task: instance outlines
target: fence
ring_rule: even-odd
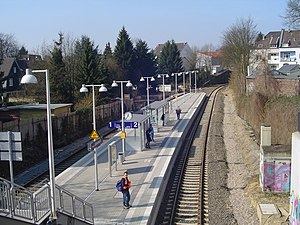
[[[0,177],[0,215],[24,221],[31,222],[36,224],[46,219],[50,214],[51,205],[50,196],[50,186],[47,184],[40,188],[40,189],[33,193],[26,189],[21,186],[14,184],[14,187],[9,181],[4,179]],[[89,203],[82,199],[65,190],[61,186],[56,185],[56,192],[57,210],[69,216],[83,221],[89,224],[94,224],[93,206]]]
[[[73,112],[52,117],[52,124],[54,143],[55,147],[59,147],[67,144],[74,140],[83,136],[91,132],[92,117],[93,117],[91,108],[90,110]],[[12,131],[21,132],[22,136],[22,141],[26,141],[47,140],[47,118],[33,118],[26,120],[20,120],[20,119],[4,123],[0,122],[0,131],[4,132],[7,131]],[[116,101],[105,105],[101,105],[96,107],[96,119],[97,127],[105,126],[110,120],[114,120],[120,118],[120,102]]]

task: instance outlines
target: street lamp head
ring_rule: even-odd
[[[141,82],[145,81],[144,77],[141,77],[140,80]]]
[[[169,78],[169,76],[170,75],[166,74],[166,78]]]
[[[150,81],[155,81],[155,78],[153,77],[152,76]]]
[[[114,80],[111,86],[112,87],[118,87],[118,85],[115,80]]]
[[[126,87],[132,87],[133,86],[131,82],[130,81],[129,79],[127,83],[126,82]]]
[[[162,75],[158,74],[157,78],[161,78],[161,76]]]
[[[174,76],[175,74],[176,73],[172,73],[171,76]]]
[[[101,84],[101,87],[99,88],[99,92],[107,92],[107,88],[103,85],[105,84]]]
[[[22,84],[30,84],[37,83],[37,78],[32,74],[32,70],[30,69],[26,69],[26,73],[22,78],[20,82]]]
[[[181,76],[182,74],[182,72],[181,72],[177,75]]]
[[[186,75],[190,73],[189,72],[185,72]]]
[[[88,91],[87,86],[86,88],[85,84],[82,84],[82,87],[80,89],[80,93],[87,93]]]

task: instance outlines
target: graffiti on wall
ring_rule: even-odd
[[[268,162],[264,162],[264,189],[268,189],[273,192],[289,192],[290,182],[290,170],[291,168],[290,163],[280,163]]]
[[[290,200],[290,225],[300,225],[300,206],[299,201],[300,203],[300,198],[299,194],[298,197],[293,190],[291,193]]]

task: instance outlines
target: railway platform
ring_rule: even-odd
[[[193,93],[187,94],[173,100],[173,109],[170,113],[168,122],[154,134],[154,138],[155,142],[151,142],[150,149],[146,149],[142,151],[136,151],[126,152],[125,162],[118,162],[116,171],[112,166],[112,176],[110,176],[107,151],[110,140],[107,141],[100,146],[97,152],[99,190],[95,191],[94,164],[94,160],[92,152],[74,164],[56,177],[56,183],[72,193],[85,200],[93,205],[94,224],[98,225],[103,224],[147,224],[157,195],[169,163],[177,145],[182,137],[181,136],[197,107],[203,99],[206,94],[202,93]],[[117,191],[115,186],[118,180],[122,178],[124,171],[128,171],[128,176],[132,186],[130,190],[131,196],[130,204],[133,206],[128,209],[123,209],[122,198],[122,193]],[[179,105],[182,111],[180,121],[177,118],[175,110]],[[119,134],[113,137],[111,141],[119,138]]]

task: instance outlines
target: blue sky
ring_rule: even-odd
[[[212,44],[217,47],[221,45],[222,36],[227,29],[242,18],[246,19],[250,17],[257,26],[257,30],[265,34],[284,28],[283,19],[279,16],[284,15],[288,0],[168,0],[47,0],[1,0],[1,9],[0,18],[1,22],[0,33],[13,34],[16,40],[30,51],[34,51],[44,43],[51,44],[58,39],[58,33],[62,32],[78,39],[83,35],[89,36],[102,51],[108,41],[114,48],[120,29],[124,26],[133,42],[140,38],[146,42],[150,48],[154,48],[157,44],[172,40],[176,42],[187,42],[190,46],[200,48],[206,44]]]

